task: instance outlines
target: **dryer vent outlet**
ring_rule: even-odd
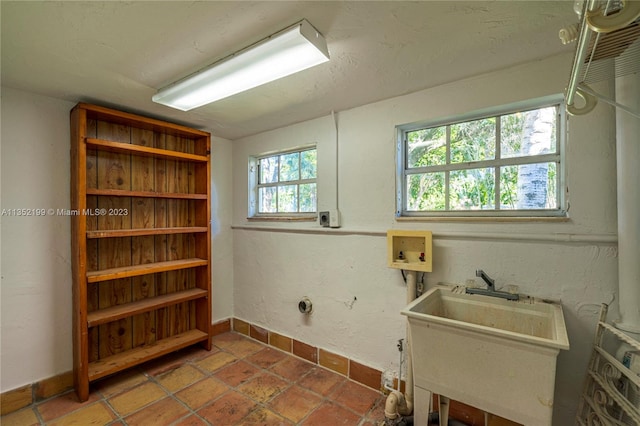
[[[305,297],[303,298],[302,298],[298,304],[298,308],[300,312],[300,313],[307,314],[311,313],[312,309],[312,304],[309,298]]]

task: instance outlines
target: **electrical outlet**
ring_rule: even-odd
[[[340,227],[340,214],[338,210],[331,210],[319,212],[318,216],[319,224],[324,227],[329,227],[336,228]]]
[[[322,211],[324,212],[319,212],[318,218],[319,220],[319,224],[323,227],[329,227],[330,225],[330,212],[328,211]]]

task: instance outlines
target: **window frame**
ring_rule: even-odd
[[[435,120],[421,121],[396,126],[396,218],[475,218],[479,217],[494,218],[526,218],[567,217],[566,198],[566,114],[563,95],[559,94],[479,110],[459,115],[446,117]],[[447,156],[445,164],[415,168],[408,168],[408,147],[406,134],[413,131],[451,125],[516,113],[553,106],[557,107],[556,126],[556,152],[534,156],[524,157],[495,158],[491,160],[482,160],[459,163],[450,163],[450,138],[447,130]],[[407,209],[407,176],[427,172],[445,172],[445,191],[449,197],[449,172],[459,170],[492,167],[496,170],[494,181],[496,185],[496,199],[499,200],[500,166],[531,164],[554,161],[557,165],[556,171],[557,177],[556,186],[557,209],[499,209],[499,203],[495,209],[477,210],[447,210],[415,211]],[[496,122],[496,157],[500,152],[500,125]]]
[[[261,219],[266,220],[270,219],[293,220],[316,220],[318,213],[318,166],[316,162],[316,177],[313,179],[300,179],[292,181],[280,181],[278,175],[278,181],[274,183],[259,184],[260,170],[260,160],[266,158],[296,153],[300,154],[306,151],[312,150],[316,150],[316,161],[317,161],[317,144],[310,144],[287,149],[271,151],[255,155],[251,155],[248,162],[249,184],[248,219]],[[259,189],[266,187],[277,187],[284,184],[293,184],[298,185],[316,183],[316,210],[313,212],[275,212],[273,213],[259,212]]]

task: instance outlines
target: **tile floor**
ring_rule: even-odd
[[[205,425],[228,426],[240,425],[367,426],[377,425],[384,417],[384,397],[381,393],[359,384],[331,371],[233,332],[214,337],[214,348],[209,352],[197,347],[188,348],[93,384],[89,400],[80,405],[72,391],[39,402],[0,418],[2,426],[21,425]]]

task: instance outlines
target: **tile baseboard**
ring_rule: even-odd
[[[232,330],[263,343],[294,355],[338,373],[375,390],[380,390],[382,372],[370,367],[366,366],[348,358],[283,335],[237,318],[228,318],[212,324],[210,329],[212,337]],[[71,370],[58,375],[35,382],[0,394],[1,415],[5,415],[16,411],[29,405],[73,389],[73,375]]]
[[[238,318],[232,318],[232,330],[256,340],[297,356],[318,365],[331,370],[361,384],[377,391],[381,391],[381,382],[382,372],[343,356],[298,340],[261,327]]]

